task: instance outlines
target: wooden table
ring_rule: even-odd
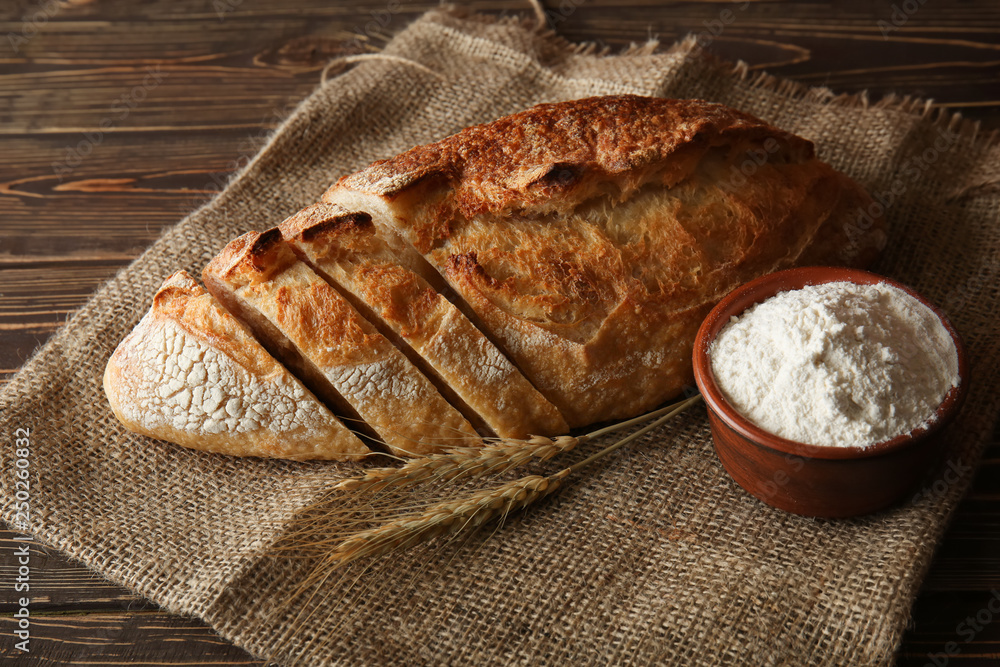
[[[333,56],[379,48],[390,35],[437,2],[398,0],[294,0],[157,0],[146,2],[79,0],[6,0],[0,8],[0,382],[7,382],[27,358],[85,301],[91,292],[157,238],[161,231],[203,202],[255,153],[268,133],[318,83],[322,66]],[[848,92],[867,88],[875,98],[894,91],[928,97],[983,122],[985,129],[1000,129],[1000,5],[994,0],[955,3],[939,0],[862,2],[758,1],[749,3],[710,45],[713,52],[804,83]],[[32,658],[59,663],[175,665],[261,664],[196,620],[174,616],[52,552],[33,555]],[[994,443],[938,554],[918,601],[899,665],[943,664],[947,642],[956,642],[961,652],[946,659],[949,666],[1000,663],[1000,621],[978,629],[966,644],[968,623],[1000,587],[1000,463],[1000,448]],[[615,49],[657,35],[666,45],[690,31],[701,32],[717,24],[723,10],[744,3],[589,0],[544,0],[551,25],[570,40],[593,40]],[[0,613],[13,614],[13,533],[0,532]],[[494,13],[531,12],[527,0],[483,0],[470,7]],[[11,635],[0,636],[0,655],[10,655]]]

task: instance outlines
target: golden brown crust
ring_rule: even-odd
[[[722,105],[693,100],[672,100],[623,94],[540,105],[490,123],[467,128],[441,141],[413,148],[391,159],[377,161],[364,170],[341,178],[331,189],[345,188],[369,192],[391,200],[422,181],[450,190],[449,201],[466,219],[485,212],[496,213],[512,209],[533,213],[566,209],[583,201],[573,193],[586,194],[585,181],[615,181],[622,188],[621,197],[628,197],[647,171],[656,171],[667,186],[682,180],[691,169],[699,151],[710,146],[729,145],[735,140],[753,142],[774,139],[793,162],[805,162],[813,157],[813,147],[810,141],[773,127],[756,118]],[[446,226],[429,232],[430,236],[447,236]]]
[[[104,377],[105,392],[114,413],[131,431],[191,448],[234,455],[297,459],[357,459],[370,451],[298,381],[260,346],[246,328],[233,318],[184,271],[168,277],[154,297],[150,311],[118,347],[107,364]]]
[[[365,213],[353,213],[334,205],[318,204],[306,208],[282,223],[280,228],[285,238],[317,271],[352,295],[371,320],[383,323],[387,335],[401,348],[412,352],[417,361],[452,403],[462,407],[501,437],[514,438],[565,433],[569,428],[561,415],[493,345],[447,300],[418,275],[402,266]]]
[[[297,258],[276,228],[262,233],[250,232],[231,243],[204,269],[206,287],[222,301],[235,309],[277,352],[326,400],[362,419],[394,452],[403,455],[426,453],[451,444],[479,442],[476,433],[465,419],[445,401],[430,382],[338,292]]]
[[[715,301],[743,281],[801,262],[862,264],[875,256],[884,240],[883,221],[878,219],[851,254],[845,228],[854,212],[871,201],[858,186],[814,157],[811,143],[737,111],[707,102],[612,96],[538,106],[495,122],[467,129],[437,143],[419,147],[344,178],[324,195],[324,201],[371,212],[377,224],[405,238],[449,283],[539,390],[560,409],[571,426],[633,415],[673,396],[691,379],[689,354],[697,324]]]

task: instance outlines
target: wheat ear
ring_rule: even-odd
[[[343,542],[330,554],[330,558],[343,564],[364,557],[380,555],[413,545],[443,534],[457,532],[468,527],[477,527],[500,515],[527,506],[556,489],[563,478],[571,473],[568,468],[553,475],[545,477],[535,475],[524,477],[496,488],[477,491],[459,500],[439,503],[413,516],[391,522],[359,534]]]
[[[525,440],[502,440],[484,447],[455,449],[410,460],[399,468],[379,468],[366,471],[362,476],[345,479],[334,486],[332,490],[365,493],[373,493],[389,488],[406,486],[432,481],[447,481],[486,474],[501,473],[524,464],[533,459],[544,461],[556,455],[570,451],[580,444],[582,439],[570,436],[560,436],[553,438],[533,436]]]
[[[676,404],[578,436],[558,436],[554,438],[533,435],[524,440],[498,439],[483,447],[455,447],[443,452],[409,460],[403,466],[370,469],[361,475],[343,480],[332,487],[331,492],[375,493],[386,489],[404,487],[426,482],[451,481],[490,474],[500,474],[523,465],[533,459],[545,461],[559,454],[567,453],[578,446],[606,435],[661,416],[673,410]]]
[[[494,488],[476,491],[459,499],[440,502],[351,536],[340,543],[328,556],[328,560],[343,565],[363,557],[381,555],[400,549],[409,547],[445,533],[455,533],[467,527],[477,527],[497,517],[525,508],[559,488],[564,479],[631,442],[702,400],[700,394],[657,412],[666,414],[622,439],[575,464],[547,477],[533,475],[521,478]]]
[[[296,530],[289,533],[290,541],[279,550],[305,551],[328,553],[329,548],[343,542],[343,535],[326,535],[331,515],[338,515],[340,526],[370,524],[369,514],[381,511],[390,515],[384,518],[389,521],[402,510],[407,518],[414,513],[412,503],[409,511],[402,509],[404,503],[415,502],[409,494],[416,485],[445,482],[493,474],[501,474],[535,459],[545,461],[558,454],[570,451],[584,441],[583,437],[559,436],[555,438],[533,436],[526,440],[509,440],[479,448],[455,448],[443,453],[413,459],[399,467],[370,469],[362,475],[340,481],[309,507],[302,508]]]

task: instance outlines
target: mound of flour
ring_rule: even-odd
[[[950,335],[933,312],[904,291],[886,284],[860,285],[847,282],[834,282],[780,293],[733,318],[719,333],[709,351],[713,374],[724,395],[739,412],[763,429],[785,438],[813,445],[846,446],[868,446],[910,431],[928,422],[948,391],[959,383],[957,351]]]

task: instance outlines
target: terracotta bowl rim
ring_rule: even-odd
[[[764,275],[735,288],[716,305],[700,325],[694,344],[693,361],[695,380],[708,408],[739,435],[759,446],[804,458],[827,459],[861,459],[892,454],[914,446],[937,433],[953,419],[963,404],[969,385],[969,368],[962,339],[946,315],[937,307],[911,288],[888,277],[861,269],[825,266],[809,266],[783,270]],[[935,413],[937,418],[929,424],[919,426],[909,432],[866,447],[844,447],[811,445],[783,438],[761,428],[739,413],[723,396],[712,373],[708,350],[718,332],[731,317],[740,314],[750,307],[780,292],[808,286],[841,281],[868,284],[884,283],[903,290],[929,308],[940,320],[954,342],[958,356],[959,384],[948,391]],[[737,304],[754,292],[754,300],[742,308]]]

